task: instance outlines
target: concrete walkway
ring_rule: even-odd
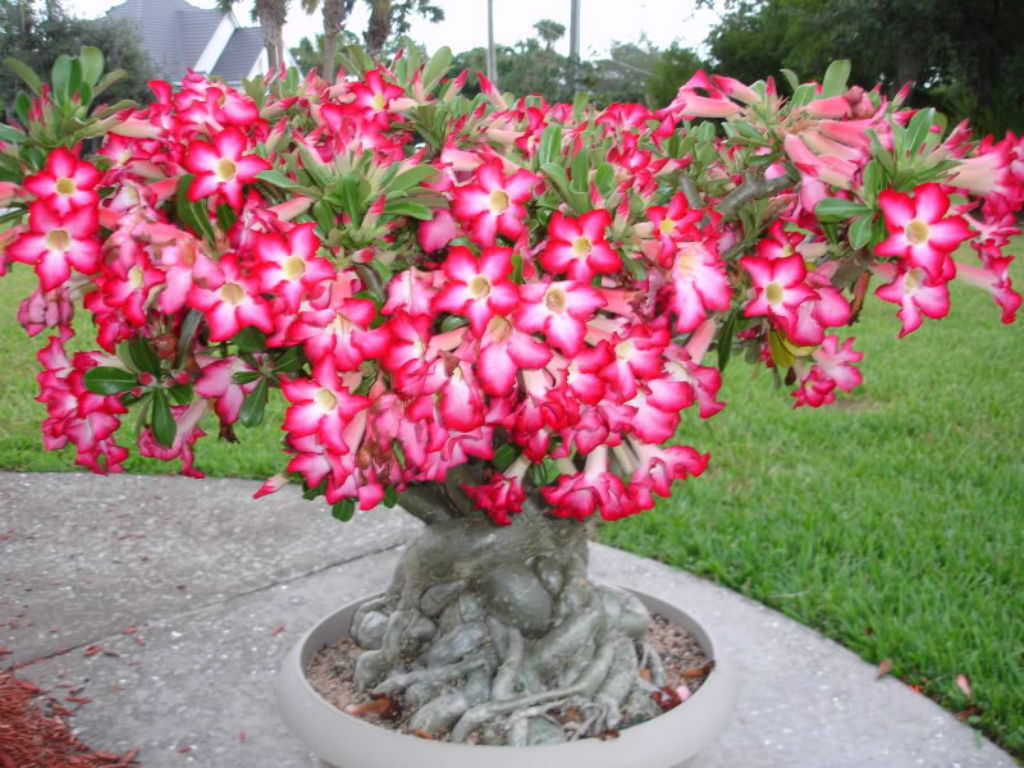
[[[339,605],[385,586],[401,545],[417,533],[419,523],[402,512],[381,510],[359,516],[348,525],[333,522],[324,506],[303,501],[292,488],[260,501],[251,500],[256,482],[159,477],[0,473],[0,643],[13,653],[0,657],[0,666],[38,660],[16,674],[63,695],[62,683],[88,698],[70,721],[91,748],[122,752],[138,747],[143,768],[195,765],[231,768],[290,768],[317,764],[283,726],[273,702],[272,679],[284,654],[316,620]],[[599,545],[591,552],[594,577],[676,600],[722,638],[726,651],[740,662],[742,680],[735,720],[705,764],[710,768],[865,768],[1011,768],[1014,760],[927,699],[892,679],[875,680],[875,669],[835,643],[750,600],[681,571]]]

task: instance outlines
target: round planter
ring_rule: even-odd
[[[728,722],[734,706],[736,691],[736,670],[693,616],[670,604],[633,590],[652,613],[659,613],[694,634],[707,655],[715,660],[715,667],[700,689],[684,703],[647,722],[622,730],[618,739],[585,739],[563,744],[522,747],[467,745],[421,739],[372,724],[343,712],[324,700],[307,681],[305,671],[317,650],[348,634],[353,613],[366,598],[346,606],[322,619],[298,641],[286,657],[276,683],[277,700],[284,720],[293,733],[327,764],[341,768],[393,768],[398,765],[424,768],[538,768],[586,765],[590,768],[678,768],[695,765],[701,752],[713,743]]]

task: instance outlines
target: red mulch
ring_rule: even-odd
[[[0,671],[0,768],[124,768],[139,766],[134,759],[137,749],[124,755],[92,750],[74,736],[65,719],[74,712],[63,706],[57,698],[47,698],[41,706],[32,701],[46,692],[29,681],[16,678],[11,670]]]

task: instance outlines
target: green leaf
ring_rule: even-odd
[[[719,371],[724,372],[731,356],[732,349],[738,318],[738,310],[733,310],[729,315],[719,332],[717,338],[717,363]]]
[[[614,184],[615,180],[614,175],[614,169],[610,163],[602,162],[597,167],[594,180],[597,188],[603,197],[608,198],[614,191]]]
[[[160,375],[160,360],[146,338],[135,336],[126,342],[128,349],[129,357],[133,364],[141,371],[156,375]]]
[[[346,498],[332,505],[331,513],[334,518],[342,522],[348,522],[353,518],[356,505],[355,499],[351,498]]]
[[[807,83],[803,83],[794,92],[791,102],[794,108],[804,106],[814,99],[816,95],[814,85]]]
[[[402,192],[421,183],[437,176],[437,171],[432,166],[426,165],[411,168],[397,175],[385,188],[388,191]]]
[[[194,178],[194,174],[185,174],[179,181],[176,198],[176,206],[178,215],[181,221],[193,230],[196,235],[206,238],[211,242],[215,240],[215,235],[206,210],[200,203],[189,200],[187,191]]]
[[[103,76],[101,80],[97,83],[93,89],[93,97],[97,98],[110,87],[128,76],[127,71],[120,69],[116,69]]]
[[[871,241],[874,227],[872,215],[863,215],[854,220],[850,226],[848,231],[848,235],[851,247],[857,250],[862,249]]]
[[[230,339],[230,343],[236,344],[240,352],[247,353],[262,351],[266,348],[266,336],[258,329],[251,326],[247,326]]]
[[[194,309],[190,309],[182,321],[179,334],[178,345],[176,360],[176,367],[181,367],[185,357],[191,346],[196,331],[203,317],[202,313]]]
[[[815,214],[821,221],[837,221],[849,219],[869,212],[870,208],[862,203],[836,198],[824,198],[815,206]]]
[[[877,159],[873,159],[864,169],[863,174],[863,184],[862,193],[865,200],[874,201],[879,193],[884,187],[883,172],[882,165]]]
[[[822,98],[829,98],[843,94],[847,89],[847,84],[851,69],[851,64],[849,59],[841,59],[831,63],[826,71],[822,84]]]
[[[175,384],[167,388],[172,400],[178,405],[187,405],[191,403],[193,399],[193,389],[191,385],[187,384]]]
[[[134,373],[121,368],[106,366],[97,366],[86,371],[84,377],[85,386],[91,392],[103,395],[112,395],[132,389],[139,384],[137,377]]]
[[[299,371],[305,363],[305,358],[299,346],[285,348],[283,351],[275,360],[273,368],[273,373],[293,373]]]
[[[286,189],[305,189],[301,184],[291,179],[281,171],[275,170],[266,170],[257,174],[257,178],[279,188]]]
[[[797,75],[793,70],[786,68],[781,68],[780,70],[794,94],[801,84]]]
[[[906,151],[912,154],[916,152],[928,135],[930,129],[936,118],[936,112],[934,108],[919,109],[907,126],[904,147]]]
[[[21,131],[9,125],[0,123],[0,141],[17,144],[25,141],[28,137]]]
[[[389,485],[385,489],[385,493],[381,503],[388,508],[394,507],[399,502],[399,496],[394,487]]]
[[[266,378],[260,380],[256,387],[245,399],[239,414],[239,420],[242,425],[248,427],[254,427],[262,424],[268,399],[268,386]]]
[[[299,156],[302,160],[302,168],[308,173],[315,184],[323,188],[329,187],[334,179],[330,169],[319,157],[303,144],[298,144]]]
[[[354,223],[361,221],[364,211],[363,205],[365,201],[361,194],[360,179],[350,175],[342,178],[332,191],[337,190],[340,194],[340,201],[342,206],[349,215]]]
[[[426,66],[423,75],[424,90],[429,92],[433,89],[448,70],[450,66],[452,58],[452,52],[450,48],[446,46],[442,46],[434,54]]]
[[[166,392],[162,389],[155,389],[153,392],[151,418],[151,426],[155,439],[164,447],[172,447],[177,431],[177,427],[172,414]]]
[[[82,77],[82,70],[80,61],[74,57],[71,61],[71,68],[69,80],[67,87],[69,98],[78,91],[83,82]]]
[[[572,160],[571,167],[571,171],[570,188],[575,192],[584,193],[588,191],[589,183],[590,153],[585,150],[580,150]]]
[[[433,216],[431,209],[424,205],[407,200],[402,200],[387,203],[384,209],[384,213],[394,216],[406,216],[420,220],[427,221],[431,220]]]
[[[492,463],[498,471],[503,472],[517,459],[521,452],[518,448],[511,444],[506,443],[499,446],[495,453]]]
[[[538,148],[537,156],[540,167],[553,162],[561,155],[561,143],[562,129],[560,125],[556,123],[550,125],[543,131]]]
[[[239,371],[232,374],[232,379],[235,384],[242,385],[255,381],[263,377],[261,373],[254,371]]]
[[[8,69],[22,79],[35,94],[41,93],[41,80],[37,74],[28,66],[19,60],[12,57],[6,57],[4,63]]]
[[[61,54],[54,62],[51,71],[51,81],[55,98],[60,103],[66,102],[69,98],[70,92],[69,88],[72,74],[72,61],[70,57],[65,54]]]
[[[95,86],[103,72],[104,62],[104,57],[101,50],[92,46],[83,46],[80,50],[78,57],[81,63],[82,71],[82,80],[90,86]]]
[[[222,203],[217,206],[216,214],[218,225],[222,232],[226,232],[231,229],[237,220],[237,215],[228,203]]]

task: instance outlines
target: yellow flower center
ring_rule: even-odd
[[[128,277],[130,283],[134,289],[141,289],[144,285],[144,272],[140,267],[136,265],[129,270]]]
[[[246,293],[243,287],[236,283],[232,282],[226,282],[220,289],[219,294],[224,301],[232,305],[237,306],[245,301]]]
[[[295,280],[301,278],[306,273],[306,263],[302,258],[295,256],[291,256],[284,261],[283,268],[283,272],[288,280]]]
[[[616,344],[615,351],[618,358],[624,360],[628,360],[632,355],[635,350],[634,343],[630,340],[626,340]]]
[[[930,231],[929,225],[925,222],[918,219],[914,219],[907,223],[905,230],[905,235],[908,241],[913,245],[918,245],[928,242]]]
[[[690,245],[685,245],[677,251],[676,261],[674,266],[676,271],[680,277],[691,277],[695,274],[699,261],[699,257],[696,248]]]
[[[545,306],[552,312],[557,313],[561,313],[565,311],[567,304],[566,295],[562,289],[553,287],[548,289],[545,295]]]
[[[314,402],[323,411],[332,411],[338,406],[338,398],[329,390],[322,387],[314,396]]]
[[[45,239],[46,244],[50,250],[63,252],[68,250],[71,244],[71,238],[67,231],[62,229],[51,230],[46,236]]]
[[[582,236],[573,241],[572,249],[574,254],[579,257],[588,255],[592,249],[592,244],[589,238]]]
[[[660,222],[659,229],[662,235],[666,235],[670,234],[674,230],[676,226],[676,222],[671,219],[666,217]]]
[[[235,178],[237,170],[236,164],[230,159],[226,158],[222,158],[218,163],[216,169],[216,175],[223,181],[229,181]]]
[[[58,194],[65,196],[71,196],[76,190],[76,186],[72,178],[64,177],[57,181],[55,187]]]
[[[485,298],[489,295],[491,288],[491,284],[487,277],[483,275],[477,275],[469,283],[468,288],[471,296],[475,299],[481,299]]]
[[[784,290],[782,286],[776,282],[772,282],[767,285],[765,289],[765,295],[768,302],[769,303],[774,305],[782,302],[784,295]]]
[[[492,214],[499,215],[505,212],[509,206],[509,196],[504,190],[496,189],[491,192],[489,199],[489,206]]]
[[[384,110],[387,105],[387,101],[386,97],[382,94],[378,93],[373,97],[372,101],[372,105],[375,110],[379,111]]]
[[[904,292],[910,294],[915,293],[921,286],[923,282],[923,271],[919,268],[915,268],[908,271],[905,278],[904,285]]]

